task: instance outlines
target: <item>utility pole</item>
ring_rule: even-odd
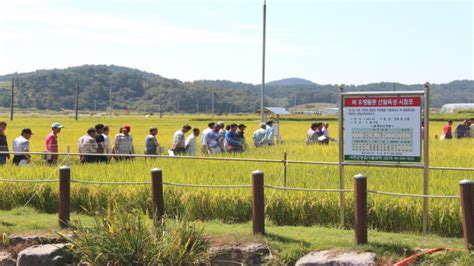
[[[263,36],[262,57],[262,79],[261,88],[260,107],[261,121],[263,124],[264,120],[264,110],[265,80],[265,58],[266,38],[266,0],[264,0],[263,11]]]
[[[298,105],[297,104],[297,96],[298,95],[294,94],[294,106]]]
[[[159,105],[159,113],[160,113],[159,117],[162,118],[162,114],[163,116],[162,111],[162,94],[160,94],[159,97],[160,104]]]
[[[178,97],[177,104],[177,113],[181,112],[180,111],[180,102]]]
[[[98,100],[94,99],[94,112],[97,113],[97,106],[96,101]]]
[[[214,116],[214,106],[215,94],[214,96],[215,92],[213,90],[211,100],[212,105],[211,108],[212,116]]]
[[[12,83],[11,87],[12,85],[11,92],[11,105],[10,120],[13,121],[14,113],[14,94],[15,80],[16,79],[12,78]]]
[[[196,112],[198,115],[199,111],[199,101],[197,101],[196,106]]]
[[[76,84],[76,97],[75,112],[75,119],[77,122],[78,118],[79,102],[79,87],[77,81]]]
[[[109,107],[110,117],[112,114],[112,88],[110,85],[109,90]]]

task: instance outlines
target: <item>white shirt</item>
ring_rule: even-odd
[[[110,142],[109,138],[106,134],[102,134],[104,138],[104,142],[103,143],[105,150],[106,148],[105,152],[108,153],[110,152]]]
[[[204,145],[205,145],[205,138],[206,134],[210,132],[211,130],[212,132],[212,129],[208,127],[209,128],[204,129],[202,133],[202,140],[201,144]]]
[[[185,142],[186,148],[186,153],[195,155],[196,149],[196,138],[194,134],[192,134],[187,137]]]
[[[175,132],[173,136],[173,144],[175,147],[176,148],[185,148],[186,143],[185,142],[185,136],[181,129]]]
[[[268,144],[273,144],[274,140],[274,133],[273,128],[267,125],[266,130],[266,140]]]
[[[13,151],[16,152],[29,152],[29,140],[28,140],[22,136],[18,136],[13,142]],[[14,154],[17,155],[22,155],[20,154]]]
[[[267,130],[262,128],[261,128],[257,130],[253,133],[253,141],[255,145],[259,146],[268,143],[266,142],[267,140],[266,138],[267,134]]]
[[[133,152],[133,139],[131,135],[126,135],[122,133],[119,133],[115,138],[114,145],[115,143],[116,149],[116,153],[119,154],[132,154]]]
[[[322,131],[324,135],[324,136],[328,138],[329,136],[329,129],[325,127],[323,127]]]

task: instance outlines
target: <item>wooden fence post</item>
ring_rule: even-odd
[[[459,182],[460,186],[461,202],[463,221],[463,231],[465,246],[466,250],[470,251],[474,249],[474,195],[473,191],[474,187],[474,180],[463,180]]]
[[[359,174],[354,176],[355,208],[355,241],[357,245],[367,244],[368,240],[368,234],[367,229],[368,225],[367,210],[367,178],[364,174]]]
[[[164,215],[164,204],[163,185],[162,170],[158,168],[154,168],[152,170],[151,168],[152,189],[151,187],[152,191],[153,213],[153,217],[156,219],[161,219]]]
[[[70,173],[70,166],[61,166],[59,169],[59,210],[58,214],[59,218],[59,225],[62,229],[68,227],[70,216],[70,180],[71,182]]]
[[[265,234],[265,225],[264,202],[264,173],[259,170],[252,172],[252,184],[253,206],[252,210],[253,218],[253,234]]]

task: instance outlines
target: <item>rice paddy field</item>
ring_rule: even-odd
[[[157,167],[162,169],[165,182],[193,184],[213,184],[226,185],[251,183],[251,172],[258,169],[264,171],[266,185],[283,186],[283,165],[279,163],[195,160],[179,158],[137,159],[132,161],[85,165],[79,164],[78,158],[72,157],[70,161],[72,179],[98,181],[150,181],[150,169]],[[31,142],[31,151],[43,151],[44,139],[52,122],[61,122],[65,127],[59,136],[60,151],[65,152],[69,144],[72,153],[77,151],[77,140],[90,127],[99,122],[111,126],[111,138],[115,135],[122,124],[131,125],[137,153],[143,153],[144,139],[150,127],[155,126],[159,128],[158,140],[166,148],[170,147],[173,133],[187,123],[204,130],[209,119],[248,124],[246,135],[250,141],[252,133],[258,126],[258,118],[250,116],[219,117],[185,116],[144,117],[140,116],[105,117],[80,117],[79,122],[68,116],[42,116],[19,117],[9,124],[6,132],[10,142],[19,135],[21,128],[30,127],[34,133]],[[251,189],[218,189],[171,187],[165,188],[165,207],[169,215],[186,214],[190,219],[203,220],[219,220],[229,223],[245,222],[251,220]],[[266,189],[267,221],[277,225],[306,225],[339,226],[339,193],[280,191]],[[282,160],[286,151],[290,160],[338,162],[338,145],[335,141],[328,146],[306,146],[304,140],[310,121],[282,121],[280,128],[284,143],[264,148],[250,147],[245,153],[212,155],[218,157],[273,159]],[[373,229],[395,232],[422,232],[422,199],[369,194],[369,226]],[[73,183],[71,187],[71,197],[72,211],[99,211],[113,202],[126,202],[147,211],[151,205],[150,189],[148,185],[89,185]],[[423,171],[418,169],[359,167],[346,167],[345,187],[353,188],[353,175],[361,173],[368,175],[368,189],[415,194],[423,194]],[[24,205],[32,195],[37,194],[28,205],[44,212],[52,213],[57,211],[58,195],[58,183],[0,183],[0,209],[7,210]],[[442,122],[430,122],[430,157],[432,166],[474,167],[474,139],[439,141],[434,138],[441,132]],[[338,166],[325,165],[304,165],[288,164],[288,187],[311,188],[339,188]],[[429,199],[429,232],[445,236],[462,236],[460,204],[459,199]],[[429,193],[433,195],[459,195],[459,180],[474,178],[474,172],[432,170],[430,174]],[[0,168],[0,179],[58,179],[58,168],[44,165],[39,156],[34,156],[32,167],[14,167],[9,164]],[[346,193],[346,228],[353,225],[353,193]],[[337,121],[333,121],[330,127],[331,136],[338,137]]]

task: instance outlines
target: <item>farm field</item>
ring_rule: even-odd
[[[128,162],[113,163],[105,165],[80,165],[77,158],[71,158],[71,178],[75,180],[108,181],[150,181],[150,168],[158,167],[163,169],[164,182],[195,184],[250,184],[252,171],[257,169],[265,171],[265,184],[282,186],[283,182],[283,168],[281,163],[267,163],[193,160],[187,159],[138,159]],[[31,151],[42,151],[44,139],[52,122],[61,122],[65,127],[59,136],[60,151],[65,152],[69,144],[72,152],[77,152],[76,141],[90,127],[102,123],[111,126],[111,138],[118,130],[119,126],[126,124],[131,125],[137,153],[142,153],[145,137],[149,127],[155,126],[159,128],[158,142],[166,148],[170,147],[173,133],[186,123],[204,129],[208,119],[204,116],[166,116],[162,118],[133,116],[111,117],[81,117],[79,121],[63,116],[36,116],[18,117],[8,125],[7,134],[10,143],[20,132],[21,128],[30,127],[34,133],[31,143]],[[227,223],[248,222],[251,218],[251,189],[221,189],[165,187],[165,206],[169,214],[186,214],[189,218],[199,220],[220,220]],[[335,193],[277,191],[266,189],[267,219],[277,225],[304,225],[337,226],[339,222],[339,195]],[[258,148],[250,147],[245,153],[216,155],[224,157],[272,159],[283,160],[283,154],[287,151],[289,160],[320,161],[336,162],[338,157],[338,144],[333,142],[328,146],[306,146],[303,141],[310,122],[298,121],[282,121],[280,128],[284,143],[272,147]],[[395,232],[422,232],[422,199],[369,194],[369,225],[372,229]],[[72,183],[71,188],[72,211],[95,211],[106,207],[112,202],[125,202],[146,210],[151,204],[149,187],[145,185],[134,186],[86,185]],[[414,169],[346,167],[345,188],[352,188],[354,174],[363,173],[368,176],[368,189],[414,194],[422,194],[423,188],[422,170]],[[57,212],[57,184],[0,183],[0,209],[6,210],[23,206],[33,194],[38,193],[28,205],[44,212]],[[441,131],[442,122],[431,122],[430,127],[430,157],[432,166],[474,167],[474,140],[437,141],[434,136]],[[288,164],[288,186],[307,188],[339,188],[338,166]],[[430,199],[429,232],[445,236],[462,236],[462,231],[459,199]],[[431,170],[429,192],[433,195],[459,195],[459,180],[474,178],[473,172]],[[44,165],[38,156],[34,156],[34,166],[18,168],[8,164],[0,169],[1,179],[56,179],[58,175],[57,168]],[[246,134],[248,141],[258,125],[258,118],[244,116],[216,117],[212,119],[228,122],[244,123],[248,125]],[[352,193],[346,193],[346,226],[350,227],[353,222]],[[337,121],[331,121],[330,131],[333,137],[338,137]]]

